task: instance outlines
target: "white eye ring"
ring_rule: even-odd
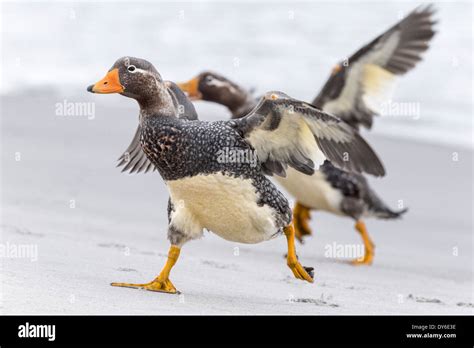
[[[135,73],[136,71],[136,67],[134,65],[130,65],[127,67],[127,71],[131,73]]]

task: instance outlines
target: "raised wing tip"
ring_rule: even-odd
[[[433,14],[437,12],[437,7],[432,3],[428,3],[426,4],[421,4],[414,8],[409,14],[409,15],[414,14],[423,14],[421,13],[428,14]]]
[[[386,171],[382,163],[379,160],[379,162],[374,164],[373,167],[368,166],[366,169],[367,169],[367,174],[370,174],[376,177],[383,177],[386,175]]]
[[[423,4],[417,7],[415,10],[420,13],[426,13],[433,14],[437,12],[437,10],[436,6],[432,3],[427,3],[429,4]]]

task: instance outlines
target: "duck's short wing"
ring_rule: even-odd
[[[142,150],[140,144],[140,126],[138,126],[132,141],[125,152],[119,157],[117,167],[123,167],[122,172],[136,173],[145,172],[145,173],[151,170],[157,170],[154,166],[148,159]],[[176,109],[178,110],[178,117],[187,120],[197,120],[198,116],[193,104],[189,100],[181,90],[174,82],[166,81],[166,85],[171,96]]]
[[[430,41],[435,33],[433,29],[435,23],[433,19],[434,9],[430,6],[422,8],[417,8],[406,17],[371,42],[360,49],[348,59],[347,64],[338,64],[334,69],[332,74],[317,97],[313,100],[313,104],[324,111],[334,114],[355,127],[362,125],[370,129],[373,120],[373,116],[382,113],[383,103],[390,101],[394,86],[395,76],[404,74],[413,68],[422,59],[421,55],[428,49]]]
[[[383,176],[385,172],[383,165],[372,149],[362,138],[357,131],[338,118],[319,110],[312,105],[292,98],[281,92],[268,92],[248,115],[241,119],[230,121],[255,150],[264,171],[269,175],[275,174],[285,176],[285,170],[289,166],[299,171],[310,175],[327,159],[340,168],[351,171],[368,173],[377,176]]]
[[[145,154],[142,150],[140,144],[140,126],[138,126],[132,141],[125,152],[118,158],[118,162],[117,167],[123,167],[122,172],[136,173],[152,171],[157,170],[154,166],[148,159]]]

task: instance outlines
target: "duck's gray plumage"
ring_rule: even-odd
[[[389,208],[379,197],[369,185],[365,177],[359,174],[343,171],[333,166],[329,161],[325,161],[320,170],[323,174],[327,182],[335,189],[341,192],[343,197],[339,209],[346,215],[358,220],[365,215],[369,215],[388,219],[397,218],[407,211],[407,209],[396,211]]]

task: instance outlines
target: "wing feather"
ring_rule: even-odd
[[[303,173],[310,175],[314,173],[315,167],[320,165],[327,159],[340,168],[351,171],[364,172],[378,176],[384,175],[385,171],[381,162],[375,153],[354,128],[334,116],[323,112],[312,105],[292,98],[281,92],[268,92],[248,115],[241,119],[231,121],[244,137],[256,151],[260,163],[267,174],[274,174],[285,177],[285,170],[289,166]]]
[[[367,128],[371,128],[374,115],[380,114],[380,107],[391,98],[394,88],[397,75],[402,75],[415,67],[418,62],[422,60],[422,55],[429,47],[429,42],[435,34],[433,28],[436,22],[432,18],[435,11],[431,6],[417,8],[406,17],[352,55],[348,60],[348,66],[339,64],[322,89],[318,96],[313,100],[313,104],[324,111],[336,115],[348,123],[357,128],[361,125]]]

